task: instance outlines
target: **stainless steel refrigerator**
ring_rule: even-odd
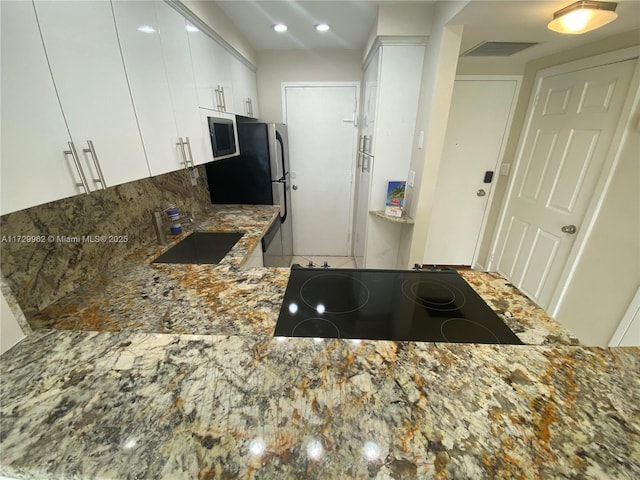
[[[237,125],[240,156],[207,163],[206,168],[212,204],[235,204],[280,205],[279,216],[264,236],[262,243],[265,266],[289,267],[293,253],[293,241],[287,129],[285,124],[250,122],[246,123],[239,121]]]

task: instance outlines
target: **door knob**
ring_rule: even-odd
[[[482,197],[486,195],[486,191],[483,189],[479,189],[476,194],[478,197]]]
[[[574,234],[577,232],[577,229],[575,225],[566,225],[560,228],[563,233]]]
[[[299,189],[298,188],[298,186],[296,185],[292,185],[292,189],[295,190]]]

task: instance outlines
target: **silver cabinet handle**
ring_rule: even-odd
[[[358,152],[357,157],[357,170],[359,170],[361,166],[362,160],[362,153]]]
[[[560,228],[563,233],[571,234],[575,234],[577,231],[577,229],[575,225],[566,225]]]
[[[187,160],[187,153],[184,147],[185,145],[185,141],[181,139],[183,138],[182,137],[178,137],[178,143],[175,145],[179,148],[182,155],[182,163],[184,163],[184,168],[185,170],[189,168],[189,160]]]
[[[366,153],[363,157],[363,173],[366,169],[366,172],[370,173],[370,171],[372,160],[372,156],[367,154]],[[366,159],[366,168],[364,164],[364,163],[364,159]]]
[[[179,142],[176,143],[176,145],[179,149],[181,153],[182,159],[182,163],[184,164],[184,168],[187,169],[188,167],[188,162],[186,153],[185,148],[185,142],[184,142],[182,137],[179,137]]]
[[[370,153],[371,136],[365,136],[364,139],[364,152],[368,154]]]
[[[188,153],[192,168],[195,168],[194,160],[193,159],[192,150],[190,145],[190,141],[189,137],[185,137],[185,145],[186,143]],[[186,159],[185,161],[185,165],[187,165]]]
[[[85,190],[85,193],[90,193],[90,191],[86,177],[81,167],[78,155],[73,142],[68,142],[69,150],[65,150],[64,153],[66,155],[71,155],[78,174],[80,178],[81,182],[76,184],[76,186],[81,187]]]
[[[226,100],[224,91],[224,87],[221,87],[222,108],[222,110],[226,112]]]
[[[98,157],[93,144],[92,140],[88,140],[87,142],[89,149],[83,149],[83,152],[88,153],[91,155],[94,164],[99,178],[94,180],[97,184],[98,182],[102,184],[102,188],[105,189],[107,186],[103,173],[101,169]]]
[[[215,104],[219,110],[220,107],[220,104],[218,88],[215,88],[212,92],[214,95]]]
[[[296,185],[292,185],[292,189],[294,190],[298,190],[298,186]]]
[[[364,135],[360,135],[359,140],[358,148],[360,152],[363,152],[364,150]]]
[[[479,189],[476,194],[479,197],[484,197],[486,195],[486,191],[483,189]]]
[[[221,88],[219,85],[215,87],[216,101],[217,108],[218,110],[222,110],[223,108],[222,103]]]

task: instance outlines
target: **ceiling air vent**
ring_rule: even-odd
[[[537,45],[537,42],[507,42],[485,41],[464,52],[461,56],[471,56],[475,57],[484,56],[500,56],[498,57],[510,56],[532,46]]]

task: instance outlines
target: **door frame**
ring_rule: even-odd
[[[351,153],[350,178],[349,206],[348,217],[348,225],[353,226],[354,217],[356,157],[358,150],[358,134],[360,98],[361,81],[353,81],[349,82],[281,82],[282,113],[283,123],[287,124],[287,114],[286,89],[290,87],[311,87],[355,87],[355,107],[352,119],[343,119],[343,123],[353,123],[355,134],[353,138]],[[353,230],[351,227],[347,233],[347,237],[348,254],[353,254]],[[291,171],[291,156],[289,166]]]
[[[522,165],[522,157],[525,143],[528,137],[535,107],[542,83],[546,77],[602,66],[627,60],[635,60],[635,69],[619,120],[614,132],[610,147],[603,162],[602,173],[595,186],[593,195],[585,213],[583,224],[579,230],[550,301],[548,312],[551,317],[556,316],[567,292],[594,226],[609,188],[626,140],[628,129],[635,128],[632,124],[633,114],[640,102],[640,46],[634,46],[542,69],[537,72],[529,100],[524,123],[518,139],[518,145],[505,196],[498,219],[491,246],[488,267],[490,271],[500,262],[500,258],[496,258],[499,237],[505,227],[506,213],[514,193],[515,179]]]
[[[639,287],[617,328],[610,340],[608,346],[611,347],[615,347],[620,346],[620,344],[635,320],[640,317],[640,287]]]
[[[471,265],[472,269],[486,270],[483,266],[478,263],[479,249],[486,231],[489,215],[494,197],[499,175],[499,167],[502,163],[504,159],[504,155],[509,134],[512,124],[520,92],[522,81],[522,75],[457,75],[454,81],[473,81],[516,81],[516,86],[510,108],[500,149],[494,165],[494,181],[492,184],[484,211],[479,233],[476,239]]]

